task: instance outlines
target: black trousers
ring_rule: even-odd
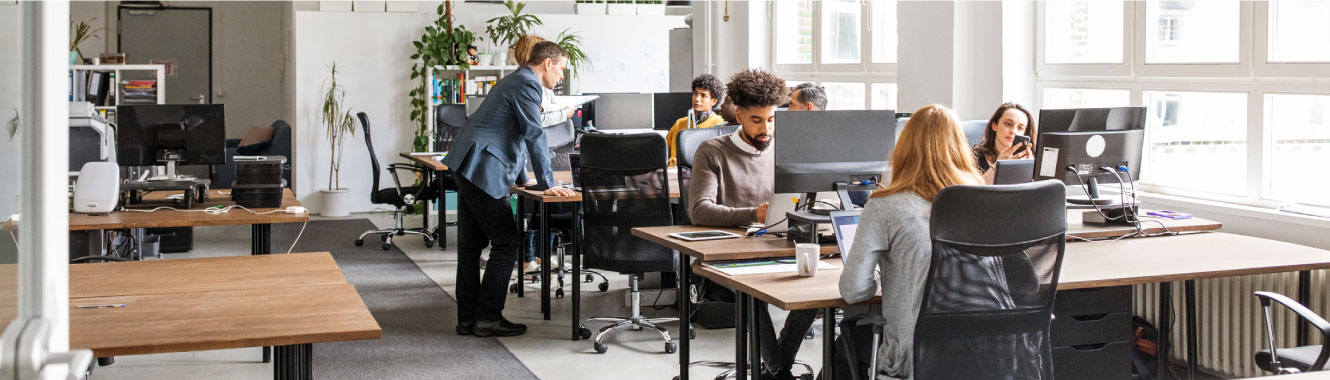
[[[461,176],[455,176],[458,196],[458,262],[456,290],[459,322],[480,320],[491,321],[500,319],[506,301],[507,287],[513,272],[521,235],[514,218],[512,208],[507,198],[495,199]],[[490,249],[489,258],[482,278],[480,264],[481,254],[488,245]]]
[[[795,310],[790,312],[785,321],[784,326],[778,339],[774,330],[774,326],[766,303],[758,301],[759,314],[760,319],[758,323],[761,340],[760,352],[764,362],[772,374],[785,370],[790,370],[794,364],[795,359],[804,338],[814,322],[817,315],[817,310]]]

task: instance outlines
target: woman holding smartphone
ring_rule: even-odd
[[[1007,102],[999,106],[990,119],[988,127],[985,131],[984,141],[973,147],[977,167],[980,173],[984,175],[985,182],[989,184],[993,183],[993,172],[990,168],[995,167],[997,160],[1028,159],[1033,159],[1034,139],[1037,134],[1037,130],[1031,113],[1021,105],[1011,102]]]

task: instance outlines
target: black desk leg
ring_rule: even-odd
[[[274,380],[310,380],[313,378],[312,373],[312,344],[306,344],[279,346],[275,347],[274,376]]]
[[[580,212],[574,210],[573,214],[572,235],[571,239],[572,247],[571,251],[572,261],[572,319],[571,323],[572,329],[572,340],[576,341],[580,339],[580,330],[581,326],[580,311],[580,285],[582,282],[580,268],[581,264],[580,239],[581,235],[580,226]]]
[[[525,214],[525,200],[517,196],[517,207],[514,216],[519,233],[522,238],[522,242],[518,246],[518,254],[516,259],[517,273],[517,279],[516,283],[517,291],[517,297],[524,297],[525,281],[524,261],[528,245],[526,242],[526,228],[524,222]]]
[[[1185,316],[1187,325],[1186,330],[1188,366],[1187,371],[1187,376],[1188,380],[1195,380],[1198,371],[1199,359],[1199,352],[1197,328],[1196,294],[1195,287],[1195,280],[1187,280],[1184,284],[1184,290]]]
[[[834,354],[835,324],[835,308],[825,308],[823,311],[823,368],[822,379],[833,379],[835,365],[834,364],[835,358]]]
[[[747,331],[749,339],[749,358],[750,380],[761,380],[762,369],[761,352],[761,326],[757,325],[762,322],[762,318],[759,317],[759,313],[766,311],[766,304],[749,295],[747,299],[750,306],[749,308],[748,327]],[[736,375],[736,379],[741,378]]]
[[[747,360],[747,332],[749,307],[748,296],[741,292],[735,292],[735,304],[734,308],[735,312],[735,367],[736,365],[735,380],[742,379],[746,376],[748,371]],[[682,373],[686,373],[688,369],[686,364],[681,369]]]
[[[1157,324],[1160,336],[1157,352],[1157,359],[1158,367],[1157,374],[1161,378],[1168,372],[1171,337],[1172,303],[1172,290],[1170,282],[1163,282],[1159,284],[1159,308]]]
[[[1303,305],[1310,305],[1311,299],[1311,271],[1298,271],[1298,290],[1297,301]],[[1299,323],[1297,333],[1297,344],[1299,347],[1309,345],[1309,323]]]
[[[542,261],[541,268],[541,308],[544,320],[550,320],[551,314],[550,274],[551,270],[549,243],[550,238],[548,226],[548,203],[544,202],[540,202],[538,207],[540,215],[539,223],[539,235],[537,241],[539,255]]]
[[[251,227],[251,255],[265,255],[271,253],[271,248],[270,244],[271,238],[271,224],[253,224]],[[272,348],[266,346],[262,348],[262,363],[268,363],[272,362]]]
[[[678,261],[678,281],[679,285],[676,295],[679,311],[680,334],[678,338],[680,349],[679,362],[681,370],[679,380],[688,380],[688,371],[690,360],[690,346],[691,326],[690,322],[691,310],[691,302],[690,297],[691,291],[691,257],[681,253],[675,253]]]
[[[441,250],[447,250],[447,233],[446,229],[448,225],[446,212],[447,208],[446,187],[444,180],[445,177],[442,171],[435,171],[437,191],[439,195],[438,202],[438,222],[435,231],[435,238]]]
[[[423,210],[421,210],[423,223],[422,227],[424,232],[433,235],[430,229],[430,209],[433,202],[427,201],[421,201]],[[430,176],[428,174],[426,177],[426,183],[422,185],[426,187],[430,186],[429,180]],[[438,236],[431,236],[436,238]]]

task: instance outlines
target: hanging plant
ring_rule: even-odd
[[[410,57],[413,62],[411,80],[419,80],[419,85],[410,91],[412,111],[411,120],[416,123],[416,130],[413,139],[413,151],[428,151],[429,135],[429,106],[432,101],[433,84],[428,82],[428,72],[440,65],[458,66],[464,70],[469,69],[467,48],[481,39],[463,26],[454,24],[451,8],[451,1],[446,1],[438,7],[436,12],[439,16],[432,25],[427,26],[419,40],[413,41],[414,52]]]

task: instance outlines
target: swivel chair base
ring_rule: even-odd
[[[394,228],[370,230],[362,233],[355,242],[355,246],[363,246],[365,237],[371,235],[380,235],[383,242],[382,249],[386,251],[393,247],[393,236],[414,235],[418,235],[424,238],[426,248],[432,248],[435,241],[435,236],[432,232],[422,228],[405,228],[403,218],[405,211],[405,207],[401,207],[394,211],[395,223]]]
[[[603,354],[609,349],[603,342],[604,337],[615,330],[630,328],[636,331],[645,328],[654,329],[660,333],[665,342],[665,353],[673,353],[677,351],[677,345],[672,339],[667,329],[658,325],[662,323],[679,322],[679,318],[647,318],[642,315],[640,309],[640,293],[638,284],[641,274],[631,274],[630,279],[630,290],[632,297],[632,317],[596,317],[588,319],[581,324],[580,333],[583,338],[590,338],[592,334],[589,329],[585,327],[585,322],[609,322],[610,324],[600,329],[596,335],[592,345],[596,352]]]

